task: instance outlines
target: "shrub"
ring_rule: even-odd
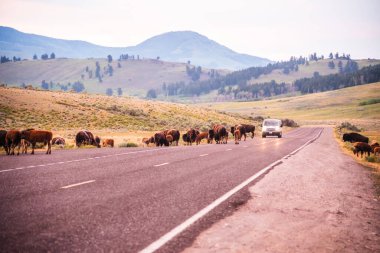
[[[126,146],[126,148],[133,147],[138,147],[138,144],[130,142],[126,143],[123,143],[119,144],[120,149],[121,148],[125,148]]]
[[[294,120],[290,119],[284,119],[282,120],[283,126],[294,127],[299,127],[299,126]]]
[[[361,130],[356,126],[348,122],[342,122],[340,126],[339,127],[340,131],[341,130],[344,128],[348,130],[356,132],[360,132]]]
[[[363,101],[359,103],[359,106],[363,106],[368,105],[380,103],[380,98],[375,98],[371,99],[368,100],[364,101]]]

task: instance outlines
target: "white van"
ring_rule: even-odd
[[[278,136],[278,138],[281,138],[282,136],[282,127],[283,125],[281,120],[277,119],[265,119],[262,124],[262,137],[265,138],[267,137],[265,136]]]

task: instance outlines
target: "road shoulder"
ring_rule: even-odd
[[[200,234],[191,247],[187,248],[184,252],[329,252],[380,252],[380,201],[376,199],[373,184],[369,172],[350,157],[342,153],[332,134],[332,128],[325,128],[320,138],[295,154],[287,159],[284,163],[276,167],[260,181],[249,189],[253,198],[231,216],[218,222],[208,229]]]

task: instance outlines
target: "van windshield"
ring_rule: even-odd
[[[264,121],[264,126],[279,126],[281,124],[280,121],[275,120],[277,121],[271,120],[273,121]]]

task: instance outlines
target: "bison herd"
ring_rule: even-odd
[[[54,145],[65,146],[65,139],[61,137],[56,137],[52,138],[53,135],[51,131],[38,130],[32,129],[27,129],[22,131],[14,130],[0,130],[0,147],[4,148],[7,155],[15,155],[15,150],[17,147],[17,155],[20,155],[20,148],[22,153],[26,154],[29,146],[32,148],[31,154],[34,154],[34,150],[37,143],[42,143],[48,146],[46,154],[51,154],[51,146]],[[92,145],[100,148],[100,138],[97,136],[94,137],[92,133],[86,130],[77,132],[75,139],[76,146],[79,147],[83,145]],[[106,139],[102,141],[104,147],[108,146],[113,147],[115,142],[111,139]]]
[[[182,139],[186,146],[194,144],[199,145],[203,139],[207,140],[207,143],[212,144],[215,140],[215,143],[220,144],[227,144],[228,140],[229,133],[225,126],[221,125],[215,125],[207,131],[200,132],[199,130],[191,128],[184,133],[183,132]],[[171,129],[155,133],[153,137],[147,138],[143,138],[142,142],[148,145],[153,142],[157,147],[162,146],[177,145],[181,135],[179,131],[175,129]],[[255,125],[242,124],[231,127],[231,133],[234,137],[235,141],[235,144],[239,144],[239,142],[244,135],[244,142],[248,133],[251,133],[251,138],[254,138]]]
[[[29,146],[31,146],[31,154],[33,154],[37,143],[42,143],[48,146],[45,154],[51,154],[51,146],[54,145],[65,146],[65,139],[61,137],[54,137],[51,131],[27,129],[22,131],[16,130],[0,130],[0,147],[4,148],[7,155],[15,155],[15,151],[17,148],[17,156],[20,152],[26,154]],[[225,126],[221,125],[216,125],[207,131],[201,132],[192,128],[188,130],[182,135],[182,139],[186,145],[192,145],[193,143],[200,144],[204,139],[212,145],[213,141],[218,144],[227,144],[229,134]],[[175,129],[171,129],[155,133],[152,137],[143,139],[143,143],[148,144],[153,143],[157,146],[166,146],[173,145],[178,146],[181,136],[181,132]],[[77,133],[75,137],[75,143],[78,148],[84,145],[91,145],[99,148],[101,147],[101,141],[99,137],[93,135],[90,131],[82,130]],[[235,144],[238,144],[243,135],[245,140],[248,133],[251,133],[251,137],[254,137],[255,125],[242,124],[231,127],[231,133],[235,139]],[[104,139],[102,142],[102,147],[114,147],[114,139]]]
[[[343,138],[342,136],[344,142],[349,142],[353,143],[353,153],[357,155],[358,157],[360,152],[361,156],[363,158],[363,154],[367,153],[369,157],[371,152],[372,153],[376,154],[380,153],[380,147],[379,143],[375,142],[369,144],[369,138],[357,133],[353,132],[351,133],[347,133],[343,134]]]

